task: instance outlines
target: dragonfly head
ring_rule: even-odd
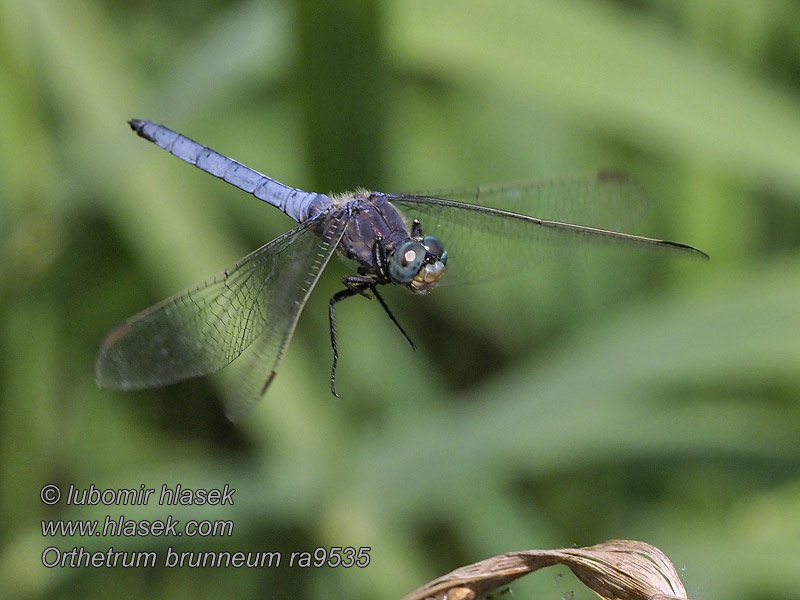
[[[420,241],[409,238],[398,246],[389,260],[388,269],[389,279],[396,284],[406,286],[415,294],[427,294],[435,287],[446,271],[447,253],[441,241],[433,236],[426,236]]]

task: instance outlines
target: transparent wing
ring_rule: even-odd
[[[300,225],[253,252],[233,267],[207,282],[154,306],[131,318],[107,335],[96,358],[96,379],[100,386],[118,389],[137,389],[164,385],[217,371],[235,359],[259,336],[260,374],[267,374],[262,379],[262,389],[266,389],[264,380],[273,376],[283,356],[305,302],[340,240],[346,225],[346,212],[341,209],[325,213]]]
[[[417,197],[442,198],[462,203],[488,207],[540,218],[613,230],[623,228],[644,219],[647,209],[647,199],[642,189],[621,172],[607,170],[594,173],[538,180],[516,184],[494,185],[469,188],[418,192],[410,195]]]
[[[448,254],[446,284],[481,281],[510,273],[537,260],[551,259],[581,243],[612,244],[656,250],[671,254],[707,258],[704,252],[680,243],[618,232],[593,226],[531,216],[511,211],[430,196],[390,196],[389,201],[409,219],[420,219],[424,233],[436,236],[443,242]],[[533,183],[517,195],[512,187],[490,187],[488,193],[472,194],[482,202],[498,200],[498,204],[527,210],[525,198],[529,198],[534,190],[550,189],[548,198],[553,199],[559,196],[554,179],[543,188]],[[614,216],[615,195],[606,191],[599,180],[592,189],[604,189],[607,210],[597,218],[606,221]],[[572,203],[577,216],[589,217],[586,207],[591,204],[592,195],[588,195]],[[627,190],[628,186],[613,181],[612,186],[621,191]],[[565,189],[571,189],[574,182],[570,182]],[[622,206],[628,200],[620,200]]]

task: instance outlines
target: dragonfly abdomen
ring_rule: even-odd
[[[131,119],[128,124],[141,137],[150,141],[184,161],[241,189],[278,208],[297,222],[304,222],[310,215],[317,213],[331,205],[331,200],[325,195],[292,188],[211,149],[162,125],[138,119]]]

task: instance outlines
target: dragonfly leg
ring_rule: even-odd
[[[338,398],[339,396],[335,388],[336,374],[338,363],[338,346],[336,337],[335,306],[338,302],[356,295],[361,295],[369,299],[368,290],[372,291],[386,313],[414,350],[416,350],[416,345],[400,324],[377,289],[378,281],[370,277],[353,275],[342,278],[342,282],[346,287],[332,296],[329,302],[329,325],[331,344],[333,355],[331,374],[331,393]]]
[[[374,290],[377,283],[373,277],[356,275],[351,275],[342,278],[342,282],[348,290],[352,292],[350,295],[358,294],[368,299],[372,299],[367,290]]]
[[[416,345],[407,333],[402,327],[397,320],[382,297],[378,292],[375,286],[372,291],[389,317],[410,344],[412,349],[416,351]]]
[[[416,345],[400,324],[377,289],[377,287],[382,281],[364,276],[347,276],[342,279],[342,281],[350,293],[342,298],[351,296],[357,294],[370,298],[366,290],[371,290],[391,320],[410,344],[413,350],[416,350]],[[376,250],[376,257],[379,253]]]
[[[411,234],[411,238],[421,242],[424,238],[421,224],[418,219],[414,219],[412,223]]]
[[[362,295],[369,299],[370,295],[366,292],[370,289],[375,290],[376,281],[370,277],[358,276],[353,275],[345,277],[341,280],[347,288],[335,294],[330,298],[329,305],[329,326],[333,358],[331,374],[331,391],[334,396],[340,398],[335,388],[336,373],[338,362],[338,347],[336,339],[335,312],[335,304],[354,295]]]
[[[340,398],[335,388],[336,373],[338,361],[338,348],[336,338],[335,316],[334,311],[335,304],[342,300],[351,297],[356,294],[364,292],[354,287],[349,287],[331,296],[329,303],[329,325],[331,345],[333,352],[333,359],[331,373],[331,391],[334,396]]]
[[[386,251],[382,236],[378,233],[373,248],[373,258],[381,277],[386,278],[387,277],[386,264],[387,257],[386,256]]]

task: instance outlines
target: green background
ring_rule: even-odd
[[[445,1],[246,2],[73,2],[4,0],[0,10],[0,596],[12,598],[397,598],[457,566],[515,549],[588,545],[612,538],[642,539],[662,548],[677,566],[691,598],[797,598],[800,572],[800,6],[791,0]],[[649,193],[648,219],[629,229],[697,245],[713,257],[706,263],[633,253],[576,251],[553,263],[522,265],[513,279],[439,290],[425,299],[390,290],[387,299],[420,348],[412,353],[375,302],[355,298],[340,307],[340,401],[328,391],[327,301],[348,269],[334,260],[307,305],[284,363],[266,399],[236,426],[224,419],[222,400],[235,372],[135,394],[100,390],[93,381],[93,355],[107,330],[148,305],[207,278],[292,226],[289,218],[138,139],[124,122],[131,116],[159,121],[290,185],[323,192],[363,186],[390,191],[476,185],[616,167],[630,172]],[[201,551],[311,551],[320,546],[371,546],[367,569],[143,569],[43,568],[40,553],[50,544],[63,548]],[[47,507],[38,492],[47,483],[101,488],[220,487],[236,487],[234,507]],[[233,538],[43,538],[41,519],[99,518],[107,514],[132,518],[231,519],[236,524]],[[591,598],[574,578],[543,571],[514,584],[515,598]]]

